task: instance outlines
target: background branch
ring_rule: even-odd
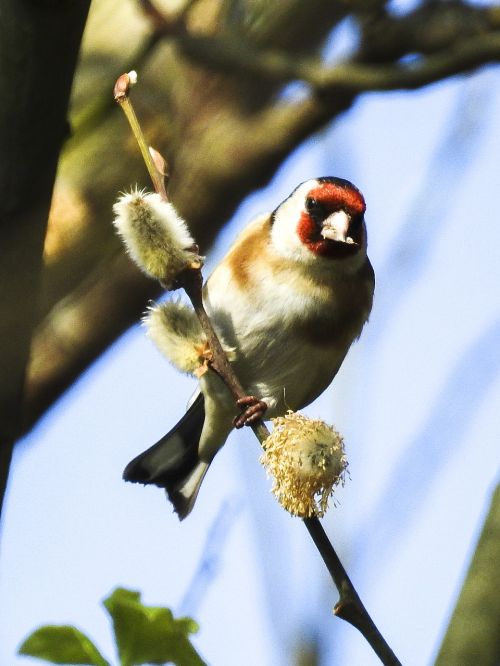
[[[469,664],[476,663],[482,666],[493,666],[498,663],[498,657],[500,653],[500,597],[496,583],[498,576],[498,563],[500,559],[500,484],[494,492],[490,508],[467,575],[436,661],[434,666],[451,666],[457,664]]]
[[[494,32],[461,39],[442,51],[407,64],[380,64],[372,65],[353,62],[346,62],[328,68],[315,59],[311,60],[298,59],[287,53],[278,51],[257,51],[232,38],[211,38],[195,36],[186,36],[179,40],[179,48],[190,57],[220,71],[231,73],[242,72],[246,74],[282,83],[299,80],[310,85],[316,92],[333,95],[339,92],[358,93],[377,90],[382,91],[402,89],[413,89],[432,83],[445,77],[463,73],[487,62],[497,62],[500,58],[500,32]]]

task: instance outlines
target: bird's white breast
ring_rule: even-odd
[[[244,243],[234,249],[210,277],[205,290],[205,303],[210,316],[227,344],[236,349],[235,369],[246,390],[267,401],[270,407],[269,414],[281,413],[288,408],[297,409],[309,403],[327,387],[335,375],[353,339],[358,336],[368,313],[359,315],[359,323],[349,324],[350,330],[343,331],[342,310],[345,297],[343,290],[345,280],[342,275],[336,289],[326,285],[324,280],[314,279],[309,272],[289,261],[272,262],[266,254],[268,248],[252,257],[240,250]],[[332,339],[323,331],[316,330],[324,322],[333,329]],[[249,265],[241,267],[248,257]],[[340,319],[336,324],[336,311]]]

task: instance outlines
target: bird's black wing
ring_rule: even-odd
[[[132,460],[126,467],[123,474],[124,480],[136,483],[153,484],[163,488],[167,488],[175,486],[189,475],[199,461],[198,454],[198,447],[205,417],[204,396],[200,393],[179,422],[163,437],[151,447]]]

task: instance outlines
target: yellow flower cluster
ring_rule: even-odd
[[[263,444],[264,451],[261,461],[268,473],[274,477],[274,483],[272,491],[282,506],[291,514],[303,518],[324,515],[328,507],[328,499],[332,494],[334,486],[344,483],[347,461],[344,451],[342,436],[330,426],[321,420],[310,419],[298,413],[289,411],[285,416],[272,419],[273,431]]]

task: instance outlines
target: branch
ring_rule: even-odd
[[[333,546],[329,540],[318,518],[314,517],[302,519],[326,566],[339,593],[339,599],[333,611],[340,618],[348,622],[360,631],[385,666],[401,666],[399,661],[369,615],[347,574]],[[185,272],[181,283],[192,303],[207,339],[213,358],[210,364],[212,368],[223,380],[236,402],[245,397],[246,393],[229,362],[213,328],[202,302],[202,283],[201,270]],[[262,446],[270,433],[263,421],[258,421],[249,425]]]
[[[331,95],[340,91],[356,94],[369,91],[382,91],[419,88],[449,76],[463,73],[489,62],[498,62],[500,58],[500,32],[493,32],[462,39],[442,52],[418,59],[414,64],[368,65],[349,62],[327,67],[312,59],[297,59],[283,51],[261,51],[230,37],[214,37],[183,35],[178,42],[179,48],[190,57],[220,71],[228,73],[243,73],[282,83],[298,80],[310,85],[315,92]]]
[[[399,661],[379,631],[362,603],[343,566],[335,550],[317,517],[310,517],[303,520],[339,592],[339,599],[334,610],[336,615],[356,627],[365,638],[385,666],[401,666]],[[211,355],[209,363],[212,370],[217,373],[229,390],[237,405],[244,409],[241,400],[246,398],[247,394],[226,355],[203,304],[203,280],[201,268],[187,268],[176,279],[176,286],[184,289],[192,304],[207,340]],[[125,74],[119,78],[115,87],[115,98],[125,112],[143,154],[145,156],[145,141],[128,96],[130,78]],[[262,446],[271,434],[262,418],[248,423]],[[154,188],[163,200],[169,202],[164,185],[158,182],[158,173],[150,164],[150,156],[147,152],[146,159]]]
[[[334,608],[334,614],[354,626],[363,635],[383,664],[395,666],[401,665],[395,654],[385,640],[368,613],[355,589],[325,532],[318,518],[307,518],[303,520],[330,574],[339,593],[339,599]]]
[[[500,32],[465,39],[456,44],[447,51],[420,59],[415,64],[382,66],[342,65],[326,70],[314,67],[310,69],[307,80],[316,88],[323,91],[348,90],[352,92],[383,91],[402,89],[415,89],[435,82],[443,78],[463,73],[489,62],[498,62],[500,58]]]
[[[480,664],[486,666],[496,664],[500,653],[500,633],[499,629],[500,607],[500,596],[495,582],[498,578],[498,564],[500,560],[500,484],[493,495],[489,513],[486,519],[478,544],[459,598],[434,666],[450,666],[456,664]]]
[[[357,16],[360,32],[357,61],[367,63],[384,63],[395,62],[406,54],[431,54],[445,51],[464,39],[499,29],[498,12],[499,6],[478,6],[462,0],[452,0],[445,2],[424,2],[416,3],[411,11],[402,15],[396,15],[388,11],[370,12],[360,7]]]

